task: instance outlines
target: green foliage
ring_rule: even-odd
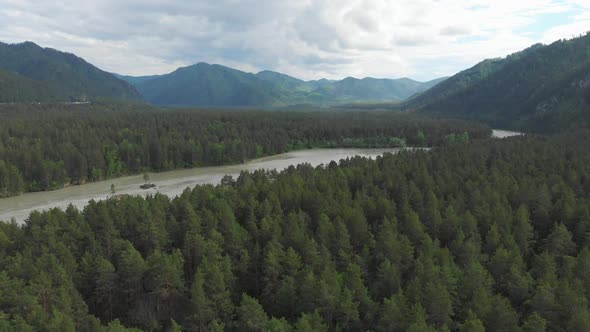
[[[326,325],[318,311],[313,312],[308,314],[304,313],[295,325],[295,330],[298,332],[328,332],[328,326]]]
[[[471,310],[467,319],[463,324],[461,324],[459,331],[462,332],[485,332],[485,328],[481,320],[477,318],[477,317]]]
[[[542,332],[546,331],[546,320],[537,313],[536,312],[532,314],[525,320],[525,321],[523,325],[523,331],[526,332]]]
[[[142,331],[139,329],[131,328],[127,328],[121,324],[121,322],[117,319],[110,322],[109,323],[106,327],[102,328],[102,332],[137,332]]]
[[[13,73],[2,70],[0,70],[0,102],[20,102],[43,101],[58,101],[61,95],[51,87],[51,85],[41,82]]]
[[[449,144],[457,144],[457,143],[461,144],[468,143],[469,141],[469,134],[466,132],[465,132],[461,134],[454,134],[454,133],[447,136],[447,140]]]
[[[240,306],[236,309],[238,318],[237,323],[240,329],[247,331],[261,331],[267,326],[268,322],[268,318],[262,306],[258,302],[257,300],[243,293],[241,301]]]
[[[128,106],[94,105],[18,105],[0,106],[0,197],[15,195],[23,192],[53,190],[69,185],[101,180],[123,175],[201,166],[240,163],[254,158],[313,147],[356,147],[360,148],[397,147],[421,145],[419,132],[427,132],[431,146],[442,145],[447,135],[467,131],[472,138],[489,138],[489,129],[484,126],[456,121],[438,121],[389,112],[287,113],[274,112],[165,110]],[[105,185],[105,193],[110,189]]]
[[[563,224],[556,224],[554,228],[545,241],[544,249],[546,250],[551,254],[557,256],[568,255],[574,252],[576,248],[576,244],[573,242],[571,233],[568,230]]]
[[[285,318],[278,319],[274,318],[273,318],[269,320],[268,321],[264,329],[265,332],[288,332],[292,331],[292,327],[289,323]]]
[[[423,131],[420,130],[418,133],[418,137],[417,138],[419,147],[420,146],[426,146],[426,136]]]
[[[372,160],[357,157],[324,166],[297,165],[279,173],[267,171],[246,172],[217,186],[197,186],[172,199],[162,195],[143,197],[128,196],[91,203],[81,212],[73,208],[33,213],[23,226],[0,222],[0,329],[39,330],[123,331],[129,328],[163,331],[341,331],[587,331],[590,326],[590,281],[590,254],[586,226],[590,201],[590,154],[583,142],[590,140],[590,131],[582,130],[552,137],[523,136],[504,140],[474,140],[467,144],[451,144],[427,151],[409,151]]]

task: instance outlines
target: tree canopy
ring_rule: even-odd
[[[318,112],[320,113],[204,110],[167,110],[125,105],[68,105],[0,105],[0,197],[18,194],[23,192],[53,190],[68,185],[100,180],[128,174],[202,166],[245,162],[251,159],[298,149],[317,147],[369,147],[432,146],[444,144],[448,135],[467,133],[473,139],[489,137],[490,129],[484,126],[458,121],[441,121],[389,112]]]
[[[293,166],[282,172],[266,171],[246,172],[219,185],[196,186],[173,199],[158,194],[146,198],[127,196],[91,203],[81,211],[72,207],[32,213],[24,226],[0,222],[0,329],[64,331],[87,330],[123,331],[127,328],[154,330],[218,331],[222,330],[289,331],[373,330],[378,331],[582,331],[590,328],[590,240],[590,155],[584,143],[590,141],[590,131],[580,131],[552,137],[529,136],[451,144],[428,151],[408,151],[371,160],[357,157],[314,168],[308,165]]]

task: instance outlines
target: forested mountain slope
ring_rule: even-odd
[[[502,59],[485,60],[475,66],[456,75],[405,103],[404,108],[432,115],[480,120],[497,127],[541,131],[554,131],[583,123],[590,123],[590,34],[569,40],[561,40],[549,45],[535,45],[525,50]]]
[[[147,101],[160,105],[189,106],[262,106],[266,107],[302,104],[313,104],[320,105],[364,101],[383,101],[402,100],[431,87],[444,79],[440,79],[424,83],[405,78],[401,79],[347,78],[343,80],[327,80],[305,81],[276,72],[268,71],[253,74],[218,65],[200,63],[195,65],[181,68],[167,75],[141,77],[119,76],[136,86]]]
[[[146,100],[152,103],[160,105],[183,106],[267,106],[276,104],[280,99],[281,90],[264,80],[258,78],[254,75],[222,66],[200,63],[192,66],[180,68],[169,74],[160,76],[135,83],[137,88]]]
[[[109,73],[103,71],[74,55],[47,48],[42,48],[31,42],[16,44],[10,44],[0,43],[0,70],[24,77],[19,82],[19,88],[8,94],[2,94],[2,102],[26,101],[31,102],[44,101],[73,101],[90,100],[98,98],[117,99],[140,99],[140,95],[133,86]],[[51,93],[39,90],[39,86],[45,86]],[[25,101],[21,98],[27,96]],[[36,91],[40,94],[32,94]]]
[[[181,68],[169,74],[137,77],[112,74],[103,71],[74,55],[47,48],[42,48],[31,42],[16,44],[0,43],[0,72],[0,102],[70,102],[103,99],[139,100],[143,97],[152,104],[175,106],[259,107],[268,107],[304,104],[326,105],[351,102],[388,101],[402,100],[433,86],[443,79],[422,83],[407,78],[399,79],[347,78],[341,81],[333,80],[303,81],[280,73],[265,71],[255,74],[248,73],[222,66],[203,63]]]
[[[590,152],[582,142],[590,142],[590,132],[584,131],[545,138],[530,136],[449,145],[445,148],[389,155],[374,161],[356,158],[315,168],[303,165],[279,172],[242,173],[238,179],[225,179],[220,186],[199,186],[174,199],[161,195],[145,198],[128,196],[92,203],[81,212],[73,208],[32,214],[25,226],[0,223],[0,330],[95,331],[108,324],[106,331],[125,331],[122,325],[146,330],[227,331],[541,331],[587,331],[590,326],[590,239]]]
[[[407,78],[397,79],[382,79],[368,78],[358,79],[349,77],[339,81],[335,81],[330,84],[325,84],[315,89],[316,93],[323,94],[341,102],[385,101],[403,100],[413,95],[424,91],[444,80],[444,78],[422,83]]]
[[[0,103],[5,103],[9,102],[16,103],[21,102],[44,101],[58,101],[62,95],[61,93],[48,84],[30,79],[23,76],[2,70],[0,70]]]

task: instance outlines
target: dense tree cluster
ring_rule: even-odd
[[[490,128],[458,121],[436,121],[388,112],[358,113],[298,112],[280,113],[274,112],[164,110],[135,106],[69,105],[5,105],[0,110],[0,197],[24,192],[55,189],[71,183],[75,184],[145,171],[158,171],[189,167],[235,163],[258,157],[280,153],[290,150],[321,146],[388,147],[406,144],[423,146],[441,145],[448,135],[466,133],[475,138],[489,137]]]
[[[382,331],[586,331],[590,328],[590,154],[585,143],[590,141],[590,130],[557,137],[525,137],[464,143],[460,138],[453,144],[429,151],[405,152],[369,160],[358,157],[315,168],[305,164],[280,172],[242,173],[236,180],[226,176],[219,186],[198,186],[173,199],[161,195],[145,198],[126,196],[89,204],[82,212],[72,208],[32,214],[24,226],[0,224],[0,329],[87,330],[123,331],[125,326],[149,330],[218,331],[222,330],[289,331],[367,330]]]
[[[0,69],[0,102],[30,102],[33,100],[55,100],[53,92],[50,86],[19,75],[14,73],[8,72]]]

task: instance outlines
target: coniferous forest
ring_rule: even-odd
[[[233,1],[181,0],[119,1],[0,1],[0,39],[0,70],[0,332],[242,332],[590,332],[590,31],[590,0],[495,1],[492,6],[467,0],[407,1],[312,0]]]
[[[160,195],[145,198],[126,196],[91,203],[81,211],[71,208],[32,214],[23,227],[8,223],[0,224],[0,330],[93,331],[124,331],[126,327],[144,330],[195,331],[364,331],[586,331],[590,325],[590,178],[589,129],[555,136],[528,136],[499,140],[462,140],[430,150],[387,155],[374,160],[354,158],[315,168],[303,164],[280,172],[242,173],[237,179],[226,177],[219,186],[198,186],[173,199]],[[257,142],[265,149],[285,147],[265,142],[262,136]],[[72,133],[85,128],[82,121],[71,121]],[[173,113],[170,121],[185,122],[184,113]],[[58,127],[53,133],[41,129],[43,135],[60,137]],[[337,121],[334,136],[318,136],[322,139],[340,137]],[[118,137],[117,128],[103,137]],[[125,112],[113,125],[131,116]],[[157,121],[153,113],[142,121]],[[109,115],[96,121],[114,121]],[[159,121],[152,131],[167,125]]]
[[[464,135],[471,138],[488,138],[491,134],[490,129],[483,125],[454,120],[440,121],[393,112],[370,113],[362,112],[283,112],[228,110],[164,110],[151,107],[125,104],[103,105],[29,105],[21,104],[0,106],[0,197],[10,196],[25,192],[57,189],[72,184],[77,184],[146,171],[159,171],[183,168],[238,163],[264,156],[313,147],[363,147],[436,146],[444,144],[451,135]]]

